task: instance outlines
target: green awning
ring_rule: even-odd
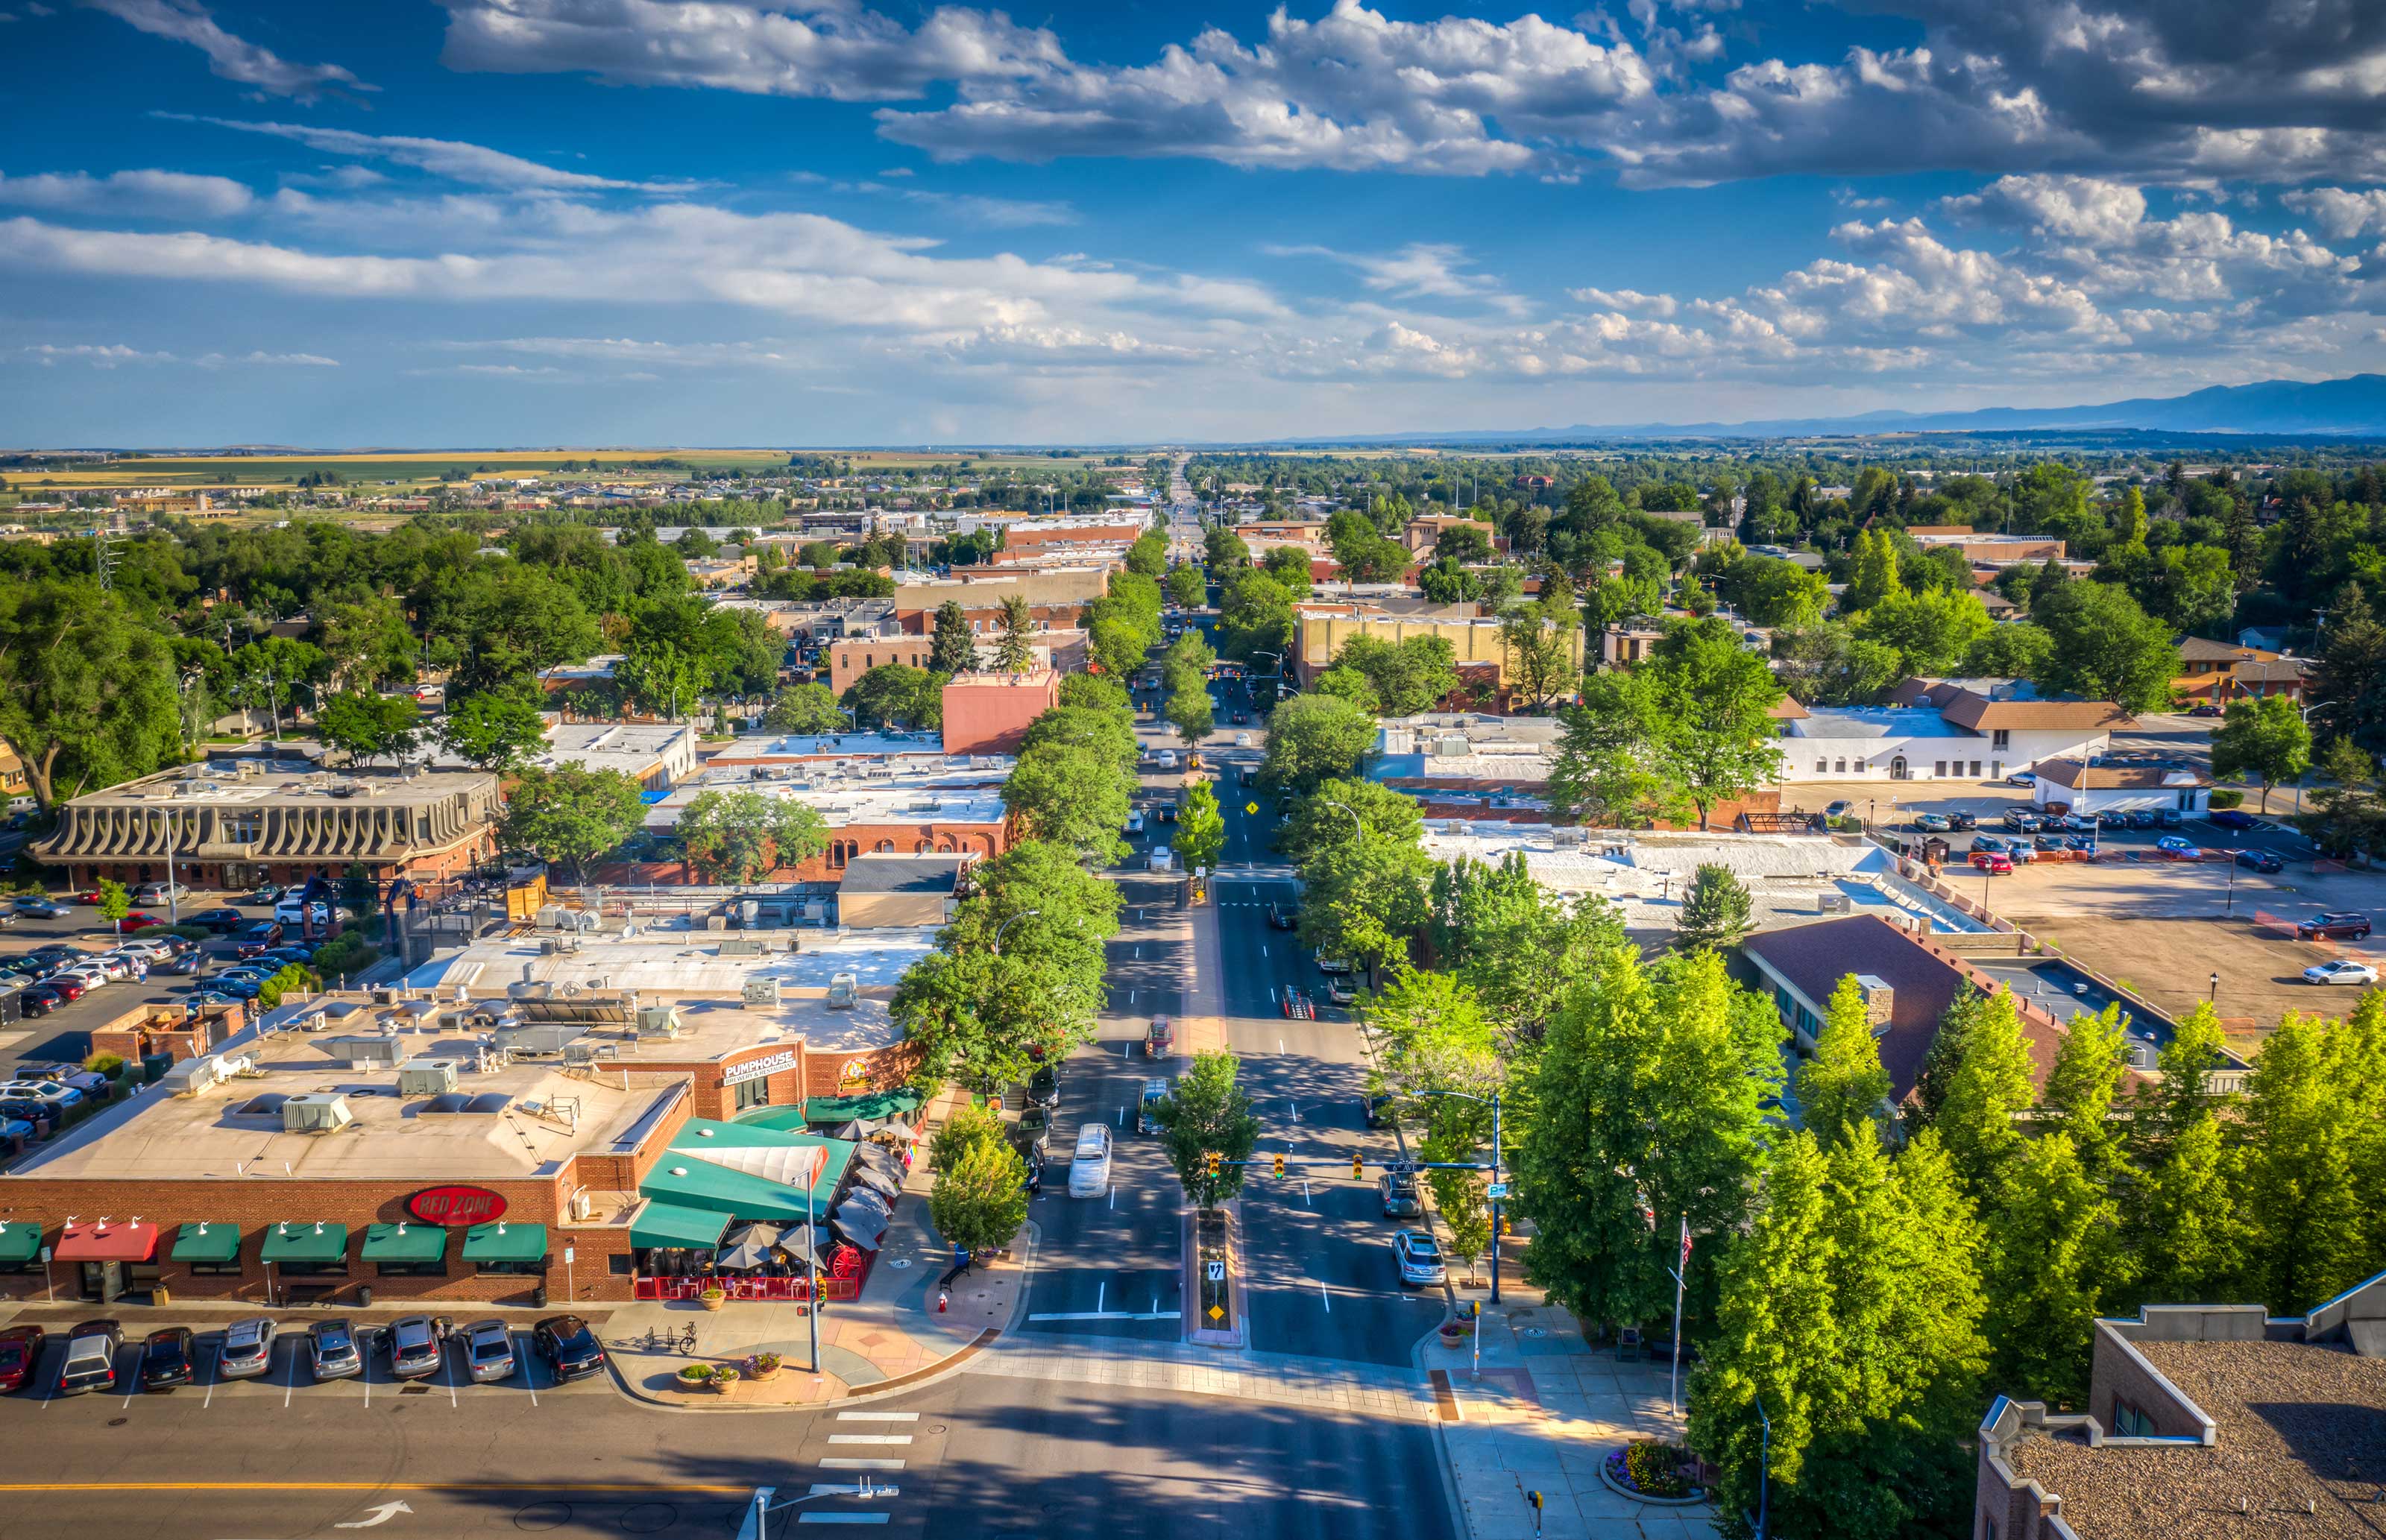
[[[905,1086],[892,1090],[842,1097],[810,1097],[803,1103],[803,1113],[806,1122],[817,1124],[836,1124],[855,1120],[883,1120],[910,1113],[923,1105],[920,1092]]]
[[[631,1238],[634,1247],[690,1248],[716,1248],[731,1218],[726,1212],[648,1200],[631,1222]]]
[[[446,1233],[443,1227],[422,1223],[376,1223],[368,1227],[360,1252],[361,1258],[369,1261],[415,1263],[440,1260],[444,1256]]]
[[[777,1131],[748,1122],[730,1123],[697,1119],[684,1125],[666,1158],[650,1169],[639,1186],[643,1196],[665,1204],[711,1210],[747,1220],[807,1221],[823,1217],[853,1156],[851,1142]],[[791,1153],[817,1148],[822,1156],[808,1189],[777,1174]]]
[[[39,1256],[44,1230],[39,1222],[19,1220],[0,1224],[0,1264],[24,1264]]]
[[[227,1221],[197,1221],[182,1223],[170,1254],[170,1259],[180,1262],[206,1264],[229,1264],[238,1259],[242,1242],[241,1233],[237,1225]]]
[[[268,1228],[261,1253],[261,1260],[272,1263],[332,1263],[345,1258],[348,1229],[343,1224],[303,1221],[284,1221]]]
[[[495,1221],[471,1227],[466,1233],[461,1257],[467,1262],[534,1261],[545,1258],[549,1254],[545,1225]]]

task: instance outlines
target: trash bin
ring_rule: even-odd
[[[370,1285],[359,1286],[358,1296],[359,1308],[370,1308],[373,1302],[373,1291]]]
[[[545,1308],[548,1303],[548,1292],[546,1284],[543,1281],[532,1289],[532,1302],[534,1308]]]

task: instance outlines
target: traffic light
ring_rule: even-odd
[[[1222,1159],[1220,1153],[1212,1151],[1206,1154],[1206,1174],[1213,1179],[1221,1174]]]
[[[1351,1158],[1351,1172],[1354,1182],[1363,1180],[1363,1157],[1359,1154],[1354,1154]]]
[[[1274,1175],[1281,1180],[1286,1174],[1286,1156],[1280,1151],[1274,1158]]]

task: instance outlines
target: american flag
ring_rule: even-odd
[[[1683,1271],[1687,1270],[1692,1248],[1692,1241],[1685,1224],[1681,1233],[1678,1266]]]

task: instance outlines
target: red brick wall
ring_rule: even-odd
[[[851,639],[832,644],[829,650],[831,688],[840,695],[872,668],[892,663],[918,669],[926,669],[932,648],[932,638],[906,634],[902,636]]]
[[[1059,674],[1049,670],[1020,680],[956,680],[943,687],[943,744],[948,755],[1016,753],[1035,718],[1059,702]]]

